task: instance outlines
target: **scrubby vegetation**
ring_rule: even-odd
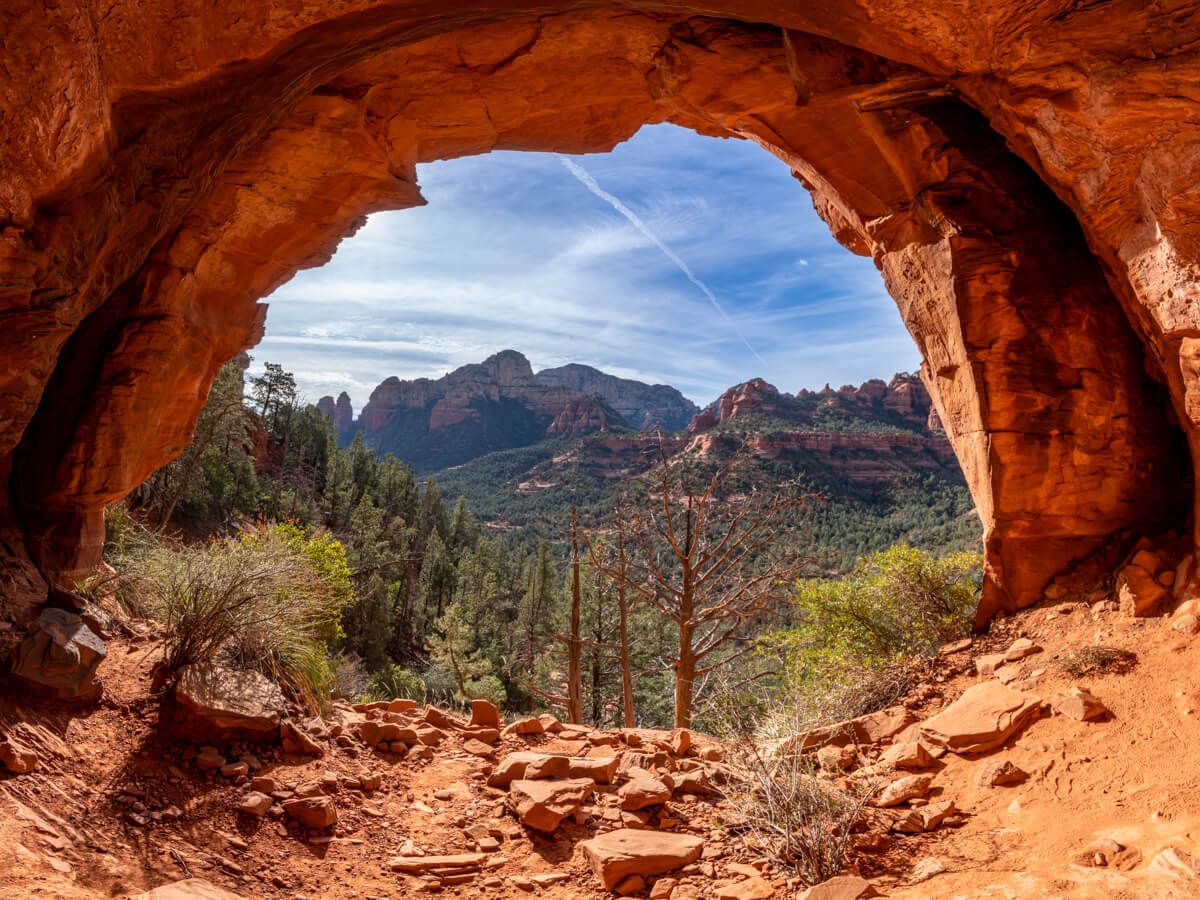
[[[766,657],[783,659],[779,674],[770,684],[785,715],[777,730],[814,726],[857,716],[885,707],[903,695],[922,674],[922,661],[935,655],[941,645],[969,634],[971,618],[978,599],[981,560],[976,554],[956,553],[940,558],[901,543],[861,559],[845,577],[800,580],[796,585],[791,615],[795,623],[764,635],[761,646]]]
[[[307,535],[293,526],[279,525],[191,546],[147,542],[121,560],[123,572],[122,593],[165,626],[165,666],[173,671],[190,664],[219,661],[241,669],[256,669],[274,678],[314,706],[323,706],[334,685],[327,649],[342,636],[340,621],[342,609],[353,596],[343,547],[323,532]]]
[[[784,476],[784,468],[698,462],[672,468],[649,457],[632,476],[610,484],[581,476],[592,488],[539,495],[548,506],[542,528],[493,528],[480,521],[463,495],[447,504],[441,477],[418,480],[407,462],[377,456],[359,440],[339,449],[329,420],[299,400],[292,377],[274,364],[245,385],[245,358],[221,370],[190,448],[109,515],[108,559],[123,575],[122,599],[136,612],[153,615],[166,626],[170,667],[211,659],[263,670],[281,679],[296,695],[319,707],[332,693],[365,698],[404,697],[450,703],[483,696],[515,712],[568,702],[578,717],[599,726],[693,721],[702,728],[716,726],[717,683],[735,684],[759,723],[771,719],[773,706],[759,702],[763,686],[814,721],[886,705],[907,683],[914,658],[963,631],[975,600],[974,557],[960,554],[937,560],[905,545],[865,557],[846,577],[791,581],[802,565],[807,575],[849,568],[847,553],[900,535],[923,534],[933,547],[968,539],[946,528],[964,515],[960,496],[945,485],[915,481],[893,485],[894,513],[880,516],[880,496]],[[443,476],[477,495],[489,476],[512,478],[570,443],[558,441],[484,458]],[[551,528],[578,501],[580,525],[574,542],[567,527]]]

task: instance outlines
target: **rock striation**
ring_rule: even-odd
[[[809,4],[714,0],[700,17],[684,2],[506,3],[377,4],[361,0],[288,7],[252,0],[222,4],[79,0],[70,4],[8,4],[0,14],[6,81],[0,92],[0,316],[0,539],[5,617],[30,621],[51,587],[67,588],[99,563],[104,509],[184,448],[219,365],[260,338],[265,308],[258,301],[302,267],[320,265],[370,211],[418,206],[417,163],[502,149],[602,152],[648,123],[669,121],[713,135],[753,140],[790,167],[841,244],[874,260],[924,358],[920,375],[970,484],[985,531],[986,569],[980,620],[1035,602],[1056,574],[1127,535],[1175,528],[1192,535],[1200,517],[1190,515],[1200,438],[1200,218],[1196,217],[1200,127],[1192,88],[1200,71],[1200,22],[1188,6],[1166,12],[1149,3],[848,2]],[[450,402],[438,421],[471,415]]]

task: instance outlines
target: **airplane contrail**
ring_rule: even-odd
[[[591,193],[604,201],[625,218],[660,250],[708,299],[712,305],[727,322],[750,352],[766,367],[766,362],[752,346],[733,320],[726,312],[711,289],[697,277],[687,263],[653,232],[645,222],[619,199],[602,188],[588,172],[570,158],[560,155],[561,162]]]

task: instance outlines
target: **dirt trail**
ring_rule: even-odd
[[[151,680],[158,644],[113,640],[104,669],[105,699],[83,712],[52,704],[26,708],[10,683],[0,699],[0,725],[36,747],[41,762],[32,774],[0,776],[0,898],[127,896],[194,874],[246,897],[377,898],[409,896],[432,887],[419,877],[393,872],[386,863],[396,855],[460,853],[476,849],[468,830],[482,824],[500,843],[483,868],[462,883],[437,886],[449,896],[581,898],[606,896],[577,845],[621,815],[599,801],[549,837],[524,829],[506,808],[504,791],[486,786],[489,763],[465,750],[463,737],[452,734],[425,762],[372,751],[359,741],[329,742],[323,759],[262,753],[260,774],[287,786],[337,776],[338,823],[331,836],[306,833],[269,816],[259,819],[235,809],[247,787],[195,768],[190,748],[161,738]],[[897,898],[1182,898],[1200,896],[1200,816],[1200,756],[1190,751],[1200,739],[1200,638],[1175,631],[1166,618],[1130,619],[1107,604],[1063,603],[998,621],[971,649],[943,658],[940,672],[905,704],[924,720],[988,677],[976,675],[973,658],[1007,647],[1018,637],[1030,637],[1042,650],[1000,670],[1005,681],[1048,702],[1074,685],[1088,687],[1111,714],[1091,722],[1046,713],[1003,747],[978,758],[946,754],[937,762],[931,800],[953,799],[962,816],[926,835],[891,835],[884,852],[860,853],[853,865],[885,896]],[[780,898],[798,896],[800,885],[767,866],[726,831],[717,799],[686,796],[671,800],[649,823],[705,838],[705,856],[684,870],[673,900],[707,897],[761,869]],[[1100,645],[1133,651],[1137,664],[1124,673],[1067,674],[1062,663],[1081,648]],[[499,755],[529,748],[590,756],[613,751],[569,734],[503,737]],[[1030,775],[1025,782],[1007,788],[978,785],[980,767],[1005,758]],[[1087,850],[1108,840],[1123,848],[1102,866],[1080,864]],[[369,772],[383,776],[379,791],[344,787]],[[646,741],[669,741],[670,734],[645,732]],[[135,824],[133,816],[149,817],[151,828]]]

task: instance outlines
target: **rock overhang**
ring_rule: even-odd
[[[486,3],[312,5],[282,15],[268,4],[241,2],[170,27],[145,5],[117,3],[92,31],[85,28],[85,7],[8,13],[16,36],[4,50],[30,74],[0,98],[0,109],[24,108],[21,125],[0,142],[0,213],[7,221],[0,260],[5,358],[22,362],[0,368],[0,470],[10,488],[0,500],[0,527],[9,550],[0,579],[10,610],[34,610],[42,582],[64,587],[98,561],[103,509],[184,447],[216,369],[262,333],[262,297],[299,268],[321,264],[372,210],[420,205],[416,163],[502,149],[604,151],[648,123],[669,121],[709,134],[753,140],[791,167],[840,242],[874,258],[924,358],[923,374],[984,519],[988,571],[980,619],[1036,601],[1054,574],[1122,537],[1187,522],[1196,435],[1195,250],[1188,183],[1195,183],[1195,133],[1179,123],[1184,84],[1198,69],[1189,38],[1200,26],[1184,15],[1165,22],[1130,4],[1059,14],[994,4],[783,4],[718,2],[701,17],[684,4],[593,4],[586,8]],[[54,72],[37,63],[56,45],[91,48]],[[53,132],[50,156],[36,143]]]

